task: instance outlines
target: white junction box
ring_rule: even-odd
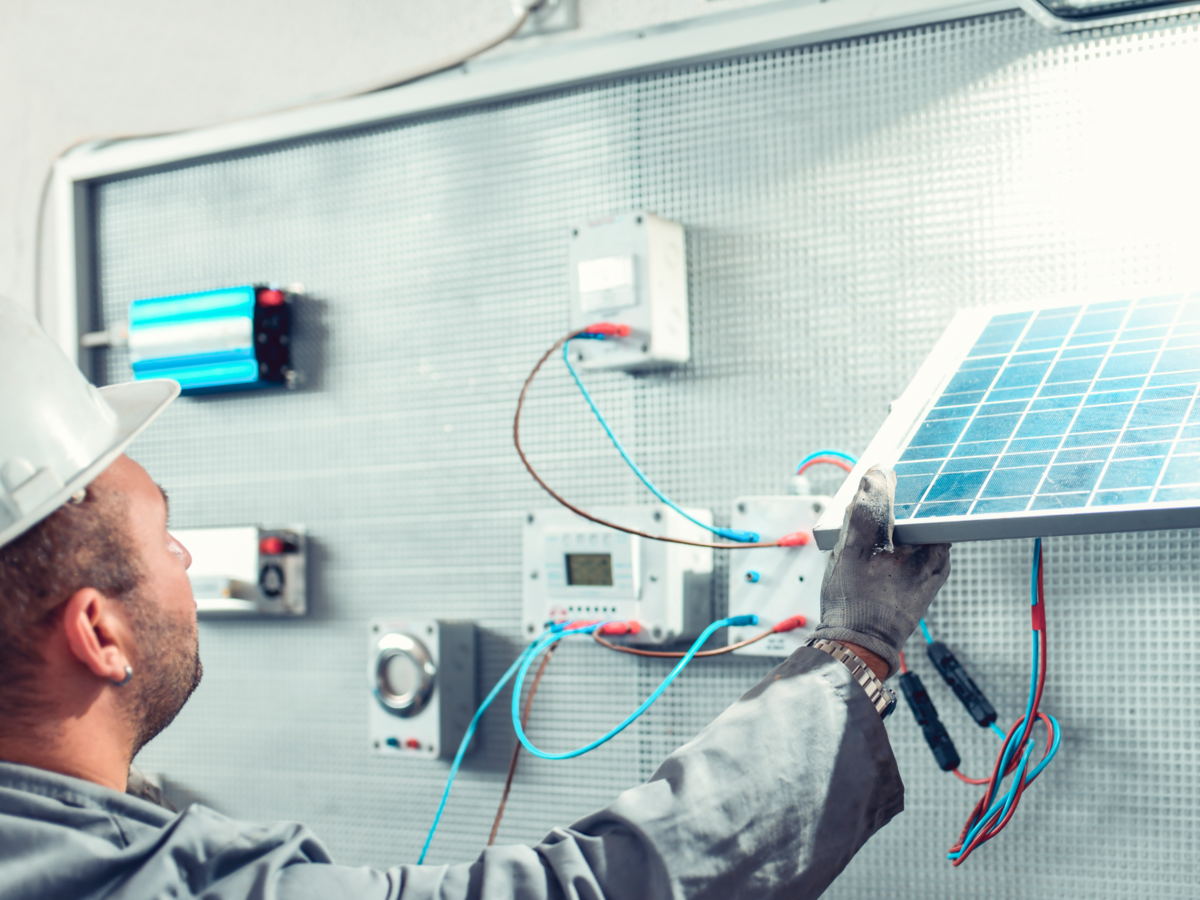
[[[791,616],[803,615],[808,623],[802,628],[774,635],[735,652],[748,655],[769,656],[788,656],[811,636],[820,620],[820,593],[827,555],[818,549],[814,539],[802,546],[734,551],[730,555],[729,580],[729,615],[757,614],[759,625],[730,628],[729,641],[735,642],[749,638]],[[792,532],[811,531],[832,499],[825,496],[763,496],[737,498],[733,505],[732,528],[758,532],[763,541],[772,541]]]
[[[476,667],[477,647],[475,623],[463,621],[402,621],[379,619],[370,621],[368,633],[368,727],[369,749],[376,755],[406,759],[453,759],[478,705]],[[468,753],[479,742],[473,738]]]
[[[523,545],[523,626],[528,639],[540,634],[548,622],[606,619],[639,622],[640,631],[621,640],[636,644],[657,645],[697,636],[712,620],[712,549],[646,539],[601,526],[562,508],[530,512],[526,515]],[[663,504],[600,508],[592,511],[596,516],[645,532],[710,543],[713,536]],[[687,509],[699,522],[712,523],[711,511]]]
[[[690,352],[684,227],[648,212],[637,210],[574,224],[570,245],[570,326],[572,330],[600,322],[628,325],[631,331],[626,338],[572,341],[571,351],[582,369],[638,370],[688,362]]]
[[[304,526],[270,529],[245,526],[224,528],[172,529],[172,533],[190,553],[193,560],[188,572],[199,617],[269,616],[288,617],[304,616],[307,612],[306,591],[306,535]]]

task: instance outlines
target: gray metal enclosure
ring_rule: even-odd
[[[164,773],[174,790],[242,819],[306,821],[345,864],[414,862],[448,771],[441,763],[374,759],[367,750],[366,622],[373,617],[474,619],[480,626],[485,691],[520,649],[521,515],[551,503],[523,470],[511,446],[511,416],[524,375],[567,326],[567,223],[583,217],[642,207],[686,225],[694,360],[672,372],[589,375],[589,387],[636,459],[678,503],[708,507],[726,524],[736,495],[784,493],[796,460],[824,445],[861,452],[956,308],[1073,293],[1200,284],[1200,132],[1193,89],[1200,83],[1200,22],[1194,19],[1100,34],[1055,36],[1018,12],[648,74],[222,157],[102,184],[94,189],[99,327],[120,321],[134,298],[253,282],[304,283],[294,356],[307,380],[298,391],[183,398],[135,445],[134,454],[170,492],[175,526],[305,523],[312,539],[308,619],[203,623],[205,682],[175,724],[140,755],[141,767]],[[957,870],[944,860],[979,792],[937,769],[905,707],[888,724],[907,789],[906,812],[873,839],[828,893],[839,898],[1178,898],[1199,896],[1200,702],[1197,692],[1200,532],[1053,538],[1045,546],[1050,675],[1043,705],[1066,729],[1062,753],[1027,794],[1011,826]],[[770,668],[769,660],[721,658],[696,663],[637,726],[597,752],[567,763],[522,758],[500,840],[532,841],[635,784]],[[957,546],[952,577],[928,617],[1009,722],[1022,712],[1029,679],[1028,541]],[[668,671],[662,664],[602,652],[588,641],[567,644],[549,666],[533,712],[532,736],[549,750],[575,748],[619,721]],[[648,502],[556,364],[534,387],[522,433],[550,483],[585,505]],[[485,721],[482,749],[461,772],[429,860],[468,860],[486,841],[514,740],[503,697]],[[909,649],[972,775],[988,772],[999,741],[976,727],[934,674],[917,640]],[[124,351],[111,351],[100,369],[111,383],[131,377]],[[715,598],[723,610],[728,559],[719,553]]]

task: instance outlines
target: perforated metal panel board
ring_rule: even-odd
[[[205,682],[178,720],[138,761],[187,793],[237,817],[307,821],[346,864],[414,861],[442,784],[444,764],[374,759],[366,753],[365,625],[372,616],[473,618],[481,624],[484,682],[496,679],[519,646],[521,513],[547,505],[510,448],[510,418],[524,374],[567,325],[567,223],[621,209],[644,208],[687,225],[693,362],[662,374],[588,376],[614,427],[645,469],[678,503],[711,508],[725,525],[734,496],[783,493],[795,460],[820,445],[862,450],[956,308],[1089,291],[1196,282],[1200,186],[1195,115],[1178,100],[1182,86],[1200,83],[1200,35],[1194,20],[1101,35],[1056,36],[1016,13],[652,74],[233,156],[108,183],[95,189],[100,325],[118,321],[133,298],[262,281],[303,282],[310,297],[297,312],[295,360],[308,379],[298,392],[181,399],[135,446],[135,454],[169,490],[178,526],[305,523],[311,536],[310,617],[305,621],[204,623]],[[1004,833],[956,871],[943,858],[975,800],[975,790],[938,771],[905,709],[888,723],[907,788],[906,812],[871,841],[829,892],[842,898],[1195,897],[1197,884],[1198,650],[1200,532],[1052,538],[1045,549],[1050,658],[1045,707],[1064,723],[1065,745]],[[570,764],[522,760],[500,839],[531,841],[633,784],[767,670],[768,660],[718,659],[695,665],[637,727],[596,753]],[[1019,714],[1028,677],[1027,541],[963,545],[930,619],[1007,719]],[[523,433],[547,478],[577,502],[610,505],[644,500],[561,370],[553,366],[534,388]],[[586,643],[566,646],[553,660],[533,713],[533,736],[551,750],[578,746],[621,718],[666,669],[601,651]],[[430,860],[472,858],[487,837],[512,743],[500,710],[486,719],[483,749],[461,775]],[[990,765],[997,743],[958,708],[914,644],[909,655],[931,689],[971,775]],[[109,381],[130,376],[124,353],[106,359]],[[726,559],[714,579],[723,606]]]

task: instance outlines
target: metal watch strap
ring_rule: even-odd
[[[886,719],[894,708],[897,701],[895,693],[886,687],[865,662],[856,654],[840,642],[817,638],[810,638],[805,645],[826,653],[845,665],[851,672],[852,679],[866,690],[868,699],[882,718]]]

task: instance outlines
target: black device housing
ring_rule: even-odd
[[[932,663],[978,725],[982,727],[987,727],[997,720],[997,713],[984,694],[973,681],[948,647],[940,642],[932,642],[927,645],[928,655]]]
[[[901,675],[899,679],[900,687],[922,731],[939,767],[944,771],[950,771],[958,767],[961,760],[944,726],[940,721],[935,707],[924,688],[919,676],[910,672]]]

